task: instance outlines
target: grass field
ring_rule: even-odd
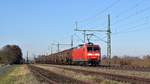
[[[0,64],[0,68],[1,67],[5,64]]]
[[[0,84],[40,84],[28,69],[29,68],[25,65],[14,65],[12,69],[9,70],[4,74],[0,76]]]

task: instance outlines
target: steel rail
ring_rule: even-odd
[[[102,76],[107,79],[114,80],[118,81],[125,82],[133,84],[150,84],[150,78],[144,78],[132,76],[128,76],[115,74],[103,72],[90,71],[78,69],[69,68],[54,66],[57,68],[59,68],[69,70],[76,72],[78,72],[82,73],[86,75],[90,75],[89,74]]]
[[[28,65],[31,71],[35,73],[33,74],[38,74],[38,75],[46,80],[51,84],[55,84],[66,83],[71,84],[69,83],[74,84],[72,83],[79,84],[90,84],[90,83],[83,81],[72,78],[57,74],[45,69],[31,65]]]

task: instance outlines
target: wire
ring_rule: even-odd
[[[108,42],[99,37],[95,35],[94,35],[96,38],[103,42],[107,43]]]
[[[133,16],[135,16],[145,12],[146,11],[150,9],[150,7],[146,7],[148,8],[145,8],[136,12],[136,13],[131,14],[133,15],[129,15],[126,17],[122,18],[117,21],[113,23],[112,24],[112,25],[116,25],[116,24],[124,21],[127,20]]]
[[[137,19],[135,22],[136,24],[138,20],[139,21],[143,21],[144,18],[145,20],[145,22],[140,24],[134,25],[131,27],[129,27],[121,30],[125,31],[123,30],[129,30],[134,29],[138,27],[142,26],[146,24],[148,24],[148,20],[147,22],[148,18],[150,18],[150,15],[148,15],[142,18]],[[133,24],[133,22],[131,22],[125,25],[132,24]],[[124,25],[123,24],[123,26],[124,26]],[[117,33],[118,33],[118,32],[117,31]]]
[[[134,27],[130,27],[126,29],[130,29],[130,30],[127,31],[120,31],[120,32],[112,33],[112,35],[118,35],[118,34],[129,33],[129,32],[135,32],[138,31],[142,29],[142,30],[146,28],[142,28],[142,27],[140,27],[141,26],[148,23],[142,23],[142,24],[135,25]],[[146,29],[150,29],[150,27],[147,27]],[[132,31],[131,29],[133,29]],[[140,27],[140,28],[139,28]]]
[[[145,23],[135,25],[132,27],[126,28],[123,30],[127,30],[136,28],[144,25],[148,23],[147,22],[143,22]]]
[[[117,0],[111,4],[107,7],[96,14],[92,16],[82,20],[77,21],[80,22],[84,22],[96,17],[100,15],[101,14],[102,14],[106,11],[114,6],[119,2],[122,0]]]
[[[75,36],[77,37],[79,41],[84,42],[75,32],[74,35]]]
[[[134,30],[128,31],[126,31],[118,33],[112,34],[114,35],[127,34],[128,33],[142,31],[140,30],[146,29],[144,30],[150,29],[150,27],[145,27],[147,28],[139,28]]]
[[[139,18],[132,22],[126,24],[126,25],[130,24],[137,23],[137,21],[143,21],[143,19],[146,19],[150,17],[150,15],[146,15],[148,16],[145,16],[141,18]]]
[[[136,8],[141,4],[142,1],[143,3],[143,0],[141,0],[141,1],[137,3],[128,9],[125,10],[120,12],[118,15],[116,15],[117,18],[123,15]]]

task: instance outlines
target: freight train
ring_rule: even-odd
[[[46,56],[42,56],[38,58],[36,58],[36,62],[39,63],[44,63],[59,64],[68,64],[73,65],[71,64],[84,65],[96,65],[100,64],[101,60],[101,50],[99,46],[100,45],[96,45],[92,43],[86,43],[81,45],[80,45],[76,47],[69,49],[56,53],[54,53],[50,55]]]

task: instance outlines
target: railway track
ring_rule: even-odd
[[[63,84],[61,83],[68,84],[91,84],[89,83],[75,79],[64,76],[50,71],[48,70],[46,70],[42,68],[31,65],[28,65],[28,66],[32,73],[36,75],[37,78],[38,76],[38,79],[41,78],[43,79],[40,79],[41,82],[45,81],[46,82],[49,84]]]
[[[86,70],[76,69],[64,67],[54,66],[57,68],[66,69],[64,70],[69,70],[80,73],[87,75],[97,75],[105,77],[104,78],[117,81],[130,83],[133,84],[150,84],[150,79],[148,78],[144,78],[132,76],[119,75],[110,73],[102,72],[88,71]]]
[[[82,66],[85,67],[90,67],[97,68],[108,69],[117,70],[121,70],[134,71],[148,72],[150,72],[150,67],[140,67],[128,66],[124,66],[112,65],[113,66],[105,65],[100,65],[96,66]],[[78,66],[80,65],[70,65],[72,66]],[[67,65],[63,64],[66,66],[71,66],[69,65]]]
[[[114,65],[110,66],[104,65],[100,65],[97,67],[108,69],[121,70],[125,70],[136,71],[149,72],[150,72],[150,67],[141,67],[127,66],[118,66]]]

